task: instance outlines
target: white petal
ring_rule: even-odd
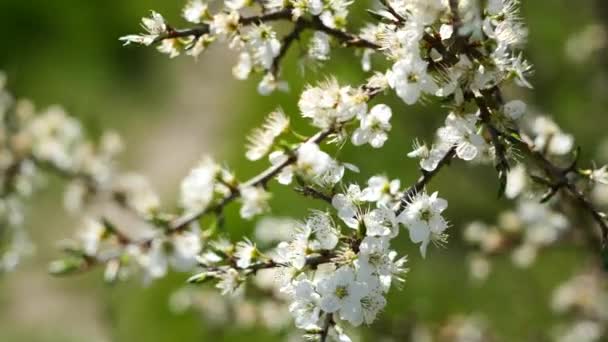
[[[456,150],[458,157],[466,161],[468,161],[472,160],[477,156],[478,152],[478,150],[475,146],[468,142],[463,142],[458,145],[458,146]]]

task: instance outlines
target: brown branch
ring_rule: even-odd
[[[280,63],[287,53],[292,43],[299,39],[300,36],[305,27],[304,21],[298,20],[295,24],[293,30],[287,35],[283,39],[279,53],[274,59],[270,71],[271,73],[276,76],[278,75],[280,68]]]
[[[439,162],[436,168],[432,171],[421,170],[422,174],[416,182],[412,185],[404,192],[402,197],[402,201],[399,207],[396,212],[396,216],[397,215],[404,211],[408,204],[408,200],[424,189],[427,184],[443,169],[443,167],[447,166],[454,157],[456,153],[456,147],[451,147],[446,153]]]
[[[194,214],[185,215],[174,220],[169,224],[170,231],[179,231],[185,229],[190,223],[194,222],[203,216],[211,212],[221,211],[224,207],[239,197],[240,197],[239,191],[231,191],[230,194],[225,197],[217,204],[213,206]],[[255,186],[264,186],[284,169],[297,161],[295,154],[296,150],[283,162],[270,167],[254,177],[243,183],[242,186],[246,187]],[[329,128],[318,133],[309,139],[306,143],[312,143],[319,144],[336,131],[335,128]]]
[[[306,20],[305,21],[307,27],[324,32],[331,36],[335,38],[339,41],[346,46],[351,47],[359,47],[372,49],[376,50],[380,49],[380,46],[370,41],[364,39],[356,35],[343,30],[341,30],[329,27],[324,24],[319,17],[313,17],[310,21]]]
[[[536,150],[535,147],[514,135],[499,130],[494,128],[496,133],[528,155],[535,164],[545,173],[550,191],[548,196],[552,196],[560,190],[565,190],[568,195],[579,203],[582,208],[587,211],[599,226],[601,231],[601,242],[603,250],[608,248],[608,223],[606,220],[606,215],[598,209],[593,204],[568,176],[574,169],[575,163],[566,168],[562,168],[556,165],[552,162],[541,152]],[[489,104],[483,101],[478,102],[480,110],[484,110],[489,111]],[[496,86],[493,90],[499,98],[500,96],[500,91]]]
[[[326,313],[325,319],[323,323],[323,326],[319,334],[319,341],[322,342],[326,342],[328,338],[329,333],[329,329],[335,324],[332,313]]]
[[[313,198],[315,199],[319,199],[330,204],[332,203],[332,196],[326,194],[310,186],[303,186],[295,188],[295,191],[307,197]]]
[[[198,38],[205,34],[210,33],[210,28],[208,24],[202,24],[199,26],[191,28],[178,29],[168,26],[166,33],[157,37],[152,43],[157,43],[163,40],[168,39],[190,37],[192,36]],[[249,25],[272,21],[285,20],[289,20],[291,17],[291,11],[287,9],[255,16],[243,17],[239,18],[239,24],[246,26]]]

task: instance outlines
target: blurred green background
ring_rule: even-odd
[[[249,164],[243,158],[244,132],[261,122],[264,115],[279,105],[296,118],[297,95],[305,84],[334,73],[341,82],[359,83],[365,76],[349,51],[334,51],[335,58],[318,74],[297,72],[297,48],[291,50],[283,71],[291,86],[291,92],[262,98],[255,93],[256,81],[236,82],[229,73],[236,56],[218,45],[197,61],[184,57],[172,61],[150,49],[120,46],[118,36],[139,31],[138,19],[153,8],[178,24],[182,1],[138,0],[116,1],[44,0],[1,0],[0,5],[0,68],[8,73],[10,87],[16,95],[33,99],[39,107],[61,103],[70,113],[82,120],[93,135],[106,128],[116,129],[128,144],[121,165],[148,175],[168,206],[173,205],[179,181],[204,153],[210,153],[234,168],[242,180],[263,168],[265,163]],[[28,227],[38,248],[35,256],[24,263],[16,272],[0,279],[0,341],[240,341],[284,340],[284,336],[258,329],[210,328],[195,310],[174,316],[167,305],[172,291],[180,287],[188,274],[176,274],[143,288],[137,278],[110,288],[102,283],[100,270],[70,279],[47,276],[46,263],[57,255],[55,241],[69,236],[77,226],[78,219],[61,214],[61,181],[51,178],[49,190],[42,191],[30,205]],[[411,271],[403,291],[392,290],[386,311],[375,326],[361,331],[363,339],[375,342],[379,335],[405,340],[406,322],[412,318],[432,324],[457,313],[484,313],[501,341],[536,341],[555,320],[547,306],[552,288],[586,262],[577,247],[564,247],[544,253],[532,271],[515,269],[506,257],[498,260],[487,284],[477,287],[469,278],[466,267],[466,250],[458,239],[462,226],[475,218],[493,222],[497,212],[510,207],[509,201],[496,199],[497,182],[492,167],[465,167],[457,163],[430,185],[430,190],[439,189],[450,204],[447,214],[453,224],[451,242],[446,249],[433,248],[425,261],[405,238],[399,240],[398,250],[409,254]],[[561,126],[575,135],[583,149],[583,160],[592,159],[602,136],[606,136],[608,95],[608,55],[604,49],[577,63],[565,54],[565,42],[593,22],[605,26],[608,15],[606,0],[523,0],[523,14],[530,28],[528,55],[535,68],[534,91],[506,90],[509,97],[522,97],[543,113],[551,114]],[[380,99],[396,108],[391,139],[381,152],[346,145],[340,159],[359,165],[362,172],[352,180],[361,181],[381,170],[407,185],[418,175],[415,162],[404,157],[415,136],[430,141],[435,128],[442,124],[446,110],[434,105],[407,107],[391,96]],[[302,217],[313,202],[297,197],[290,189],[277,188],[272,214]],[[227,228],[232,239],[252,232],[254,224],[238,219],[233,206],[229,211]],[[360,9],[366,1],[356,1],[354,26],[367,19]],[[308,133],[306,123],[298,119],[295,126]]]

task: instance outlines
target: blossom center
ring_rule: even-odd
[[[340,299],[342,299],[348,295],[348,290],[346,286],[338,286],[337,288],[336,286],[335,295]]]
[[[431,219],[432,214],[430,210],[428,209],[424,209],[420,214],[420,219],[427,222]]]

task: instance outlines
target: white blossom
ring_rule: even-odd
[[[153,239],[150,248],[146,251],[140,254],[139,259],[148,276],[152,279],[160,278],[166,275],[169,265],[179,271],[189,271],[196,263],[196,258],[202,249],[202,243],[199,234],[193,231],[176,232],[167,238],[162,237]]]
[[[261,128],[256,129],[247,137],[248,143],[246,157],[250,160],[258,160],[265,156],[273,146],[276,138],[286,131],[289,125],[289,118],[279,109],[269,114]]]
[[[515,198],[521,194],[524,191],[527,184],[527,179],[528,177],[526,168],[521,164],[519,164],[507,172],[507,181],[505,189],[505,196],[511,199]]]
[[[505,104],[503,108],[504,113],[509,117],[514,120],[516,120],[523,116],[525,114],[527,106],[526,105],[523,101],[519,100],[514,100]]]
[[[367,295],[369,290],[366,284],[355,279],[355,272],[351,267],[345,266],[340,268],[329,277],[320,281],[317,287],[318,292],[321,296],[320,306],[323,311],[332,313],[337,311],[341,319],[348,321],[355,326],[360,325],[363,321],[363,314],[362,310],[361,299]]]
[[[367,97],[360,89],[356,89],[349,86],[340,87],[334,79],[324,83],[319,87],[308,87],[302,94],[298,104],[303,117],[312,119],[313,125],[320,128],[327,128],[337,123],[343,123],[348,121],[357,116],[363,116],[367,111]]]
[[[244,80],[248,78],[253,68],[253,62],[250,53],[246,52],[240,52],[239,57],[237,64],[233,67],[232,72],[234,77],[240,80]]]
[[[273,258],[274,261],[280,264],[287,264],[296,269],[299,270],[303,269],[306,264],[306,260],[308,247],[308,237],[304,234],[298,234],[293,240],[289,242],[284,241],[278,244],[276,251],[276,254]]]
[[[542,116],[535,118],[532,124],[532,130],[535,135],[534,144],[535,148],[540,151],[546,151],[551,154],[558,155],[564,155],[569,153],[574,147],[574,139],[572,135],[562,132],[559,126],[552,120],[549,117]]]
[[[267,70],[271,68],[275,57],[277,57],[281,48],[281,42],[276,38],[276,34],[270,26],[263,24],[259,25],[255,26],[247,33],[246,38],[247,44],[255,63]]]
[[[445,126],[439,129],[437,133],[439,138],[442,143],[456,147],[456,155],[463,160],[470,161],[481,155],[481,152],[487,148],[487,144],[483,138],[478,134],[476,126],[477,118],[475,115],[460,116],[453,113],[450,113],[446,119]]]
[[[339,217],[348,227],[356,229],[359,225],[359,212],[358,205],[361,201],[361,191],[359,186],[354,184],[350,184],[346,193],[342,194],[340,193],[333,196],[332,201],[332,205],[338,212]]]
[[[213,16],[213,21],[209,24],[210,32],[215,35],[222,39],[226,39],[236,33],[239,26],[240,17],[237,11],[233,11],[229,13],[218,13]]]
[[[331,49],[330,44],[329,35],[321,31],[316,31],[311,39],[310,43],[309,52],[309,56],[314,59],[324,61],[329,59],[329,54]]]
[[[250,219],[257,215],[262,213],[268,209],[268,200],[270,199],[270,195],[267,191],[262,188],[258,186],[247,186],[239,188],[239,191],[240,192],[243,204],[241,208],[240,213],[241,217],[246,219]]]
[[[241,286],[242,280],[238,271],[232,268],[230,268],[223,272],[220,276],[220,280],[216,286],[220,291],[222,295],[234,294],[236,290]]]
[[[244,269],[250,267],[252,263],[258,255],[258,251],[254,243],[248,240],[246,240],[238,243],[236,246],[235,256],[237,260],[236,264],[239,268]]]
[[[200,23],[204,19],[209,15],[208,11],[208,7],[207,3],[200,0],[190,0],[184,8],[182,14],[185,19],[189,22],[196,24]]]
[[[311,237],[314,237],[311,242],[311,246],[313,249],[332,250],[335,248],[339,240],[339,231],[332,220],[330,215],[321,211],[315,211],[306,219],[306,227],[309,232],[310,230]]]
[[[398,235],[398,227],[397,220],[395,214],[393,210],[381,207],[372,210],[364,215],[363,219],[366,229],[366,234],[369,236],[388,236],[392,238]]]
[[[406,208],[398,217],[399,222],[405,225],[409,231],[412,242],[421,244],[420,249],[422,255],[425,256],[428,244],[432,240],[441,240],[445,231],[448,227],[447,221],[443,218],[442,213],[447,207],[447,201],[438,197],[437,191],[430,196],[423,192],[414,196],[409,202]]]
[[[399,192],[401,184],[400,179],[389,180],[386,176],[380,175],[370,177],[367,183],[368,186],[361,191],[360,199],[363,201],[374,202],[379,206],[392,207],[400,198],[400,194]]]
[[[311,281],[307,279],[301,279],[294,282],[293,289],[293,300],[289,306],[289,310],[294,317],[295,323],[298,328],[307,329],[317,325],[320,315],[321,310],[320,307],[320,296],[316,291],[315,287]]]
[[[81,242],[84,253],[90,256],[96,255],[98,250],[99,245],[104,236],[106,232],[106,228],[103,223],[93,219],[87,219],[85,222],[84,228],[80,231],[79,238]]]
[[[187,213],[195,213],[205,209],[210,203],[213,198],[215,182],[216,177],[219,171],[219,167],[211,158],[207,157],[195,168],[190,173],[181,183],[181,189],[180,202],[182,206]]]
[[[225,6],[234,11],[240,10],[241,9],[247,6],[250,6],[253,2],[253,0],[225,0]]]
[[[373,107],[369,113],[360,119],[360,127],[352,134],[352,141],[354,145],[362,145],[368,142],[373,148],[378,148],[382,147],[388,138],[387,133],[391,128],[390,119],[392,115],[392,110],[386,105],[380,104]]]
[[[260,82],[257,89],[259,94],[266,96],[277,90],[284,91],[288,91],[289,88],[287,83],[284,81],[278,80],[273,73],[267,73]]]
[[[590,173],[589,178],[593,181],[600,184],[607,185],[608,185],[608,165],[605,165],[600,168],[594,168]]]
[[[427,69],[428,63],[418,58],[407,58],[397,61],[387,75],[389,85],[395,90],[397,94],[406,104],[411,105],[415,104],[423,94],[434,94],[437,90],[437,86],[432,77],[428,74]]]

